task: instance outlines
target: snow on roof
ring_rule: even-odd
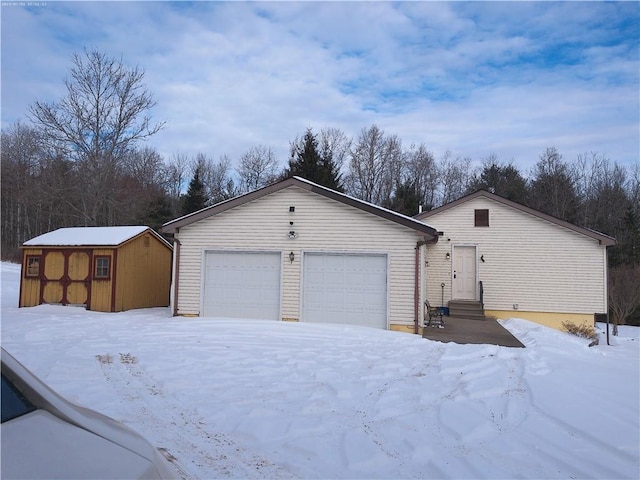
[[[61,228],[54,231],[43,234],[24,242],[24,246],[101,246],[111,246],[118,245],[134,237],[148,229],[148,226],[116,226],[114,227],[79,227]]]

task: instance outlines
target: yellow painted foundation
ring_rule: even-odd
[[[522,318],[536,323],[563,331],[565,330],[562,326],[563,323],[572,323],[576,325],[585,325],[592,326],[594,321],[593,314],[566,313],[548,312],[534,312],[515,310],[509,310],[505,311],[499,310],[485,310],[485,316],[492,317],[505,320],[511,318]]]
[[[413,325],[391,324],[389,330],[402,332],[407,333],[411,333],[411,334],[415,333],[415,326]],[[419,327],[419,329],[418,334],[422,335],[422,327]]]

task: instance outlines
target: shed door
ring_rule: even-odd
[[[359,325],[387,329],[387,255],[332,254],[322,253],[306,253],[304,256],[302,321],[312,322]]]
[[[67,300],[69,304],[76,305],[86,305],[88,301],[88,295],[87,286],[90,276],[90,266],[89,255],[85,252],[74,252],[69,255],[68,264],[68,270],[69,284],[67,288]]]
[[[43,257],[44,268],[43,291],[43,302],[53,304],[63,303],[64,295],[63,280],[65,272],[65,258],[62,252],[56,251],[46,253]]]
[[[477,265],[476,256],[476,246],[453,246],[454,263],[453,280],[453,298],[459,300],[477,300],[476,291],[476,269]]]
[[[60,303],[64,305],[86,305],[88,301],[88,291],[87,287],[90,278],[89,261],[89,254],[85,251],[49,251],[44,256],[44,272],[43,303]]]
[[[205,252],[205,271],[203,291],[203,316],[280,320],[280,303],[281,257],[280,253],[251,252]]]

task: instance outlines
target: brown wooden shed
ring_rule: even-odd
[[[119,226],[115,227],[81,227],[63,228],[35,237],[22,245],[22,268],[19,307],[26,307],[44,304],[78,305],[94,311],[115,312],[133,309],[170,305],[170,289],[172,262],[172,245],[147,226]]]

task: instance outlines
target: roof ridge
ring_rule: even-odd
[[[179,228],[243,204],[247,203],[291,186],[296,186],[321,195],[325,197],[368,212],[412,229],[417,230],[437,238],[437,229],[420,220],[340,192],[298,176],[292,176],[287,178],[244,194],[177,218],[162,225],[162,231],[168,233],[175,233]]]

